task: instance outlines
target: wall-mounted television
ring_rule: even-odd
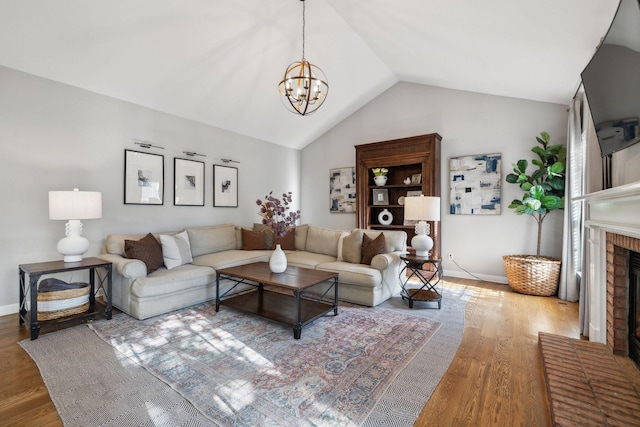
[[[601,44],[581,75],[585,93],[595,126],[601,153],[603,157],[626,148],[640,141],[640,0],[621,0],[617,12],[607,33]]]

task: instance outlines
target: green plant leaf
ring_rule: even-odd
[[[541,201],[542,203],[542,207],[543,207],[548,210],[552,210],[559,209],[563,207],[563,203],[562,199],[556,196],[553,196],[547,195],[543,197],[542,197]]]
[[[525,182],[521,184],[520,187],[523,191],[528,191],[532,188],[533,184],[529,182]]]
[[[531,151],[537,154],[540,158],[543,162],[547,155],[547,152],[543,149],[537,146],[536,146],[532,148]]]
[[[553,177],[548,180],[548,184],[550,185],[552,189],[557,190],[564,190],[565,186],[565,182],[564,178],[558,177]]]
[[[537,185],[532,187],[529,191],[531,197],[529,198],[533,199],[538,200],[544,196],[545,192],[544,188],[540,185]]]
[[[543,168],[535,170],[531,177],[534,181],[539,181],[543,180],[546,174],[547,173],[545,168]]]
[[[549,169],[550,173],[554,174],[558,174],[562,173],[565,169],[565,163],[563,162],[558,161],[549,167]]]
[[[516,166],[517,170],[517,172],[521,174],[526,173],[526,169],[528,168],[528,161],[523,159],[519,160],[515,166]]]
[[[519,175],[517,175],[513,173],[509,173],[506,178],[506,181],[509,183],[517,183]]]
[[[536,159],[532,159],[532,163],[540,168],[544,168],[544,163],[541,161]]]
[[[509,206],[509,208],[515,208],[519,206],[522,206],[522,201],[517,199],[514,199]]]
[[[519,175],[517,181],[518,183],[529,182],[529,177],[525,174],[524,173]]]

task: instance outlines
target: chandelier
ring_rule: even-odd
[[[312,64],[305,59],[305,0],[301,0],[303,5],[302,20],[302,60],[294,62],[287,67],[283,78],[279,84],[278,89],[283,103],[288,110],[292,112],[303,116],[308,115],[316,111],[323,103],[327,95],[329,87],[326,77],[320,68]]]

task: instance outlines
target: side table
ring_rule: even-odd
[[[63,325],[77,319],[86,319],[93,318],[103,310],[96,310],[98,304],[102,308],[102,304],[96,302],[95,295],[99,289],[103,289],[105,302],[104,313],[106,319],[111,319],[112,315],[112,263],[98,258],[86,258],[80,261],[68,263],[61,261],[54,261],[19,265],[19,286],[20,298],[19,321],[20,325],[27,323],[30,327],[31,340],[37,339],[42,325]],[[89,298],[89,308],[86,312],[57,319],[45,321],[40,324],[38,320],[37,309],[38,284],[41,275],[75,271],[78,270],[89,270],[89,283],[90,287]],[[98,268],[104,269],[105,274],[104,278],[98,275]],[[99,283],[96,289],[95,282],[95,276],[98,276]],[[29,276],[28,283],[26,276]]]
[[[434,301],[438,303],[438,310],[441,306],[442,295],[438,291],[436,287],[441,280],[442,274],[441,260],[418,256],[410,254],[400,255],[400,259],[405,263],[401,269],[399,275],[402,288],[401,295],[403,300],[408,298],[409,307],[413,308],[413,301]],[[422,269],[425,264],[432,266],[434,270],[424,270]],[[419,283],[410,283],[410,279],[414,277],[418,278]],[[420,286],[412,286],[415,284]]]

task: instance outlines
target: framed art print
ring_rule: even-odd
[[[164,181],[164,156],[162,155],[131,150],[125,150],[124,185],[124,204],[132,204],[163,205]]]
[[[213,195],[214,201],[214,207],[238,207],[238,168],[220,165],[213,165],[213,171],[214,191]]]
[[[388,191],[387,189],[374,189],[372,190],[373,194],[373,205],[387,205],[389,204],[389,200]]]
[[[204,173],[205,167],[204,162],[193,160],[174,158],[174,205],[179,206],[204,206]]]
[[[467,214],[472,215],[500,215],[501,209],[501,153],[488,154],[454,157],[450,158],[450,204],[449,213],[453,215]]]

